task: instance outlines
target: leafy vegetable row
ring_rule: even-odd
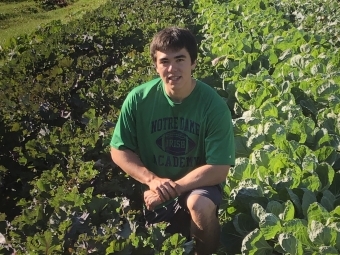
[[[285,1],[237,1],[195,0],[194,10],[198,13],[197,23],[202,25],[201,32],[204,38],[201,44],[202,55],[206,62],[211,62],[222,81],[222,89],[218,90],[226,99],[234,114],[234,120],[237,161],[228,178],[225,192],[228,198],[224,206],[225,224],[223,228],[223,242],[228,253],[257,254],[333,254],[339,254],[340,198],[340,191],[337,185],[340,179],[340,62],[338,45],[333,41],[329,41],[330,35],[321,33],[313,35],[320,28],[310,27],[296,28],[289,18],[289,12],[296,4],[289,4]],[[322,5],[324,9],[332,6],[337,1],[328,1]]]
[[[131,88],[151,78],[155,73],[151,64],[147,47],[152,35],[163,27],[171,25],[190,26],[194,13],[182,6],[181,1],[137,1],[123,0],[111,2],[88,14],[81,20],[64,25],[57,21],[42,28],[34,34],[12,39],[4,50],[6,62],[0,71],[0,145],[0,202],[8,206],[0,208],[0,254],[7,254],[148,254],[152,251],[161,254],[191,250],[193,244],[184,244],[185,238],[179,235],[170,236],[164,233],[164,225],[146,230],[140,220],[142,206],[138,186],[114,165],[109,155],[108,144],[123,100]]]

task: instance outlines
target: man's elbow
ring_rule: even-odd
[[[118,153],[119,155],[119,150],[113,147],[111,147],[110,154],[111,154],[111,158],[113,161],[113,162],[117,164],[118,158],[119,160],[119,156]]]
[[[226,177],[228,174],[230,169],[230,165],[225,165],[225,171]]]
[[[221,178],[222,178],[224,182],[225,179],[225,177],[226,179],[229,172],[230,166],[231,165],[219,165],[218,168],[220,169],[218,169],[221,174]]]

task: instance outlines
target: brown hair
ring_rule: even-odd
[[[190,56],[192,64],[196,61],[197,57],[197,42],[194,35],[192,34],[190,30],[184,28],[174,27],[168,27],[156,33],[150,45],[150,54],[153,62],[156,63],[156,51],[179,50],[185,48],[188,52]]]

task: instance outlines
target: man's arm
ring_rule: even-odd
[[[194,170],[190,172],[182,178],[174,182],[178,185],[174,188],[178,191],[176,193],[179,195],[196,188],[207,186],[211,186],[216,185],[224,181],[225,181],[228,172],[230,167],[229,165],[206,165],[199,167]],[[150,190],[144,191],[144,199],[146,206],[148,210],[153,210],[155,207],[163,202],[157,194]]]
[[[143,164],[137,154],[128,149],[124,150],[121,150],[111,147],[111,156],[113,161],[125,172],[133,178],[143,184],[147,185],[149,188],[151,190],[159,195],[163,202],[176,197],[179,195],[176,191],[178,190],[176,183],[169,179],[165,178],[161,178],[156,175],[147,169]]]
[[[207,164],[199,167],[190,172],[180,179],[174,182],[178,185],[177,189],[178,189],[177,193],[181,194],[199,187],[210,186],[216,185],[221,183],[225,181],[230,167],[229,165],[211,165]]]
[[[121,150],[111,147],[111,157],[114,162],[125,172],[136,180],[143,184],[147,184],[150,183],[152,179],[156,178],[157,176],[148,170],[142,163],[139,157],[135,153],[130,150]]]

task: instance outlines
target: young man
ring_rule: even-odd
[[[168,229],[171,232],[180,232],[185,235],[189,234],[195,238],[196,244],[195,253],[201,255],[210,254],[216,251],[219,244],[219,237],[220,229],[217,214],[217,210],[222,198],[222,189],[220,185],[225,181],[229,168],[235,162],[233,129],[230,112],[226,104],[214,89],[200,81],[192,78],[192,72],[196,66],[197,52],[197,43],[194,36],[189,30],[175,27],[170,27],[162,30],[155,35],[150,46],[151,58],[160,77],[137,87],[131,91],[124,102],[111,142],[111,153],[113,161],[124,171],[138,181],[144,185],[145,218],[148,225],[162,221],[170,222]]]

